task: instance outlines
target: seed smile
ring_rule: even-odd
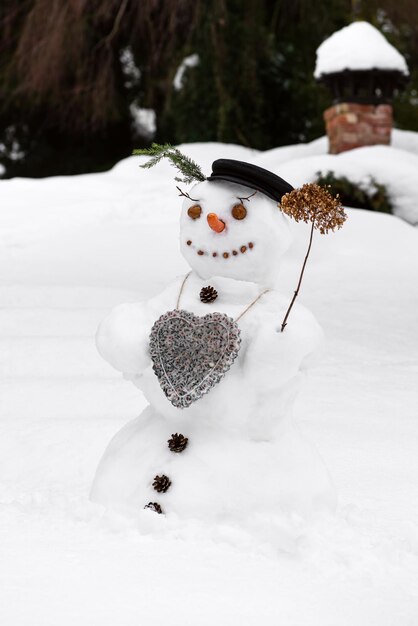
[[[250,241],[247,245],[243,245],[239,248],[239,252],[235,249],[230,252],[226,251],[222,253],[214,252],[210,253],[205,251],[201,249],[197,249],[196,251],[199,256],[211,255],[213,258],[217,257],[221,254],[224,259],[228,259],[231,256],[238,256],[239,253],[244,254],[248,249],[252,250],[254,247],[254,243]],[[193,244],[192,240],[187,240],[186,243],[188,246],[192,246]]]

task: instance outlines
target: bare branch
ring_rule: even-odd
[[[244,200],[250,201],[250,197],[251,198],[258,193],[256,192],[258,191],[254,191],[253,193],[246,197],[237,197],[240,201],[242,204]]]
[[[183,192],[177,185],[176,187],[179,192],[179,196],[183,196],[194,202],[199,202],[199,200],[198,199],[194,199],[190,197],[190,196],[187,192]]]

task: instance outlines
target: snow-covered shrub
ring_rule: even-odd
[[[342,204],[349,207],[359,208],[387,213],[392,213],[393,209],[386,186],[376,181],[374,177],[370,176],[362,182],[352,182],[347,177],[336,175],[333,171],[321,172],[316,173],[316,182],[321,186],[329,186],[330,190],[333,195],[339,194]]]

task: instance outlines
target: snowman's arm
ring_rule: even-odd
[[[126,374],[141,374],[149,363],[148,347],[149,323],[146,313],[146,305],[143,303],[121,304],[114,308],[111,312],[101,323],[96,334],[96,343],[99,354],[116,369]]]
[[[177,280],[160,294],[149,300],[144,302],[123,304],[115,307],[100,325],[96,334],[96,343],[99,354],[116,369],[122,372],[129,377],[142,374],[149,365],[151,361],[149,353],[149,335],[154,322],[163,312],[174,307],[179,281]]]
[[[284,316],[270,314],[265,320],[250,345],[245,357],[245,367],[254,367],[260,390],[274,390],[286,384],[302,370],[306,369],[312,361],[321,343],[323,336],[322,330],[313,315],[306,309],[299,305],[293,308],[288,324],[283,332],[280,331],[280,319]]]

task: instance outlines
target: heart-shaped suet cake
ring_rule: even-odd
[[[153,325],[150,336],[150,352],[153,363],[153,369],[168,400],[177,408],[186,408],[211,390],[222,378],[230,368],[238,354],[241,341],[239,328],[235,321],[222,313],[216,312],[200,317],[183,310],[173,310],[162,315]]]

